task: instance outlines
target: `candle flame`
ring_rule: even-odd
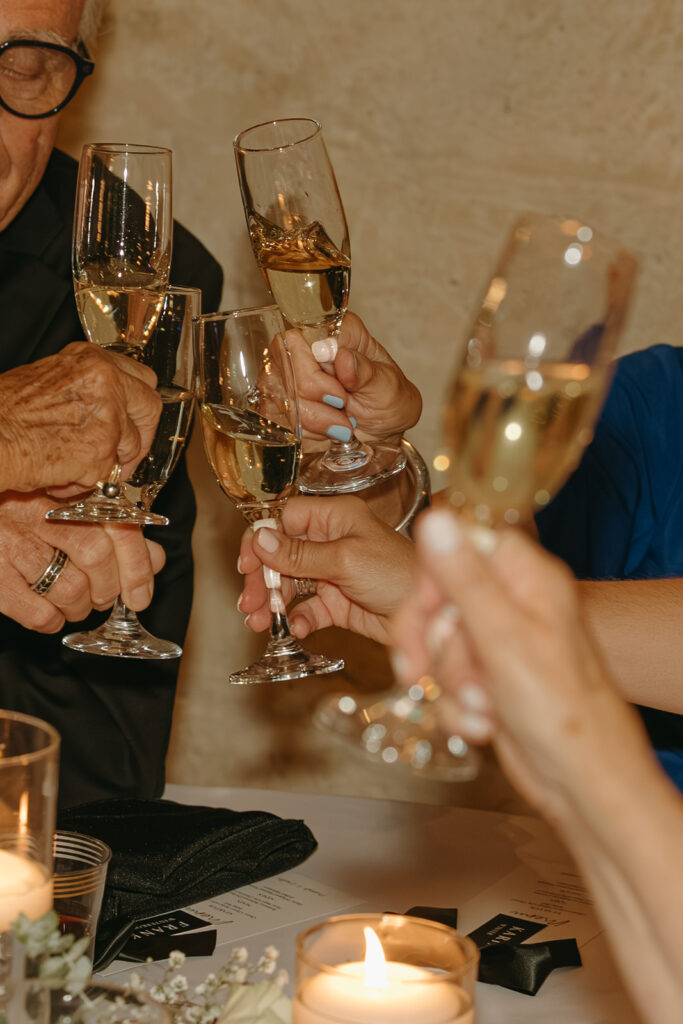
[[[28,832],[29,800],[29,791],[23,791],[20,797],[18,813],[19,827],[19,832],[20,836],[25,837]]]
[[[387,973],[386,960],[380,940],[373,929],[367,926],[363,928],[366,944],[364,985],[369,988],[381,989],[387,987]]]

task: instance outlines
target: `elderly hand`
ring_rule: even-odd
[[[338,341],[338,350],[333,357],[329,342],[315,342],[311,348],[298,330],[287,331],[287,340],[292,356],[300,401],[302,424],[306,436],[318,439],[332,436],[342,440],[347,438],[329,434],[330,428],[336,427],[355,432],[361,440],[397,440],[419,420],[422,406],[420,393],[385,350],[371,335],[359,317],[350,312],[345,315]],[[324,371],[323,365],[333,366],[335,377]]]
[[[413,560],[413,545],[376,517],[358,497],[336,496],[332,498],[296,497],[289,500],[282,513],[281,530],[247,530],[243,536],[238,567],[247,576],[238,606],[247,616],[247,623],[255,632],[267,629],[271,619],[262,565],[278,570],[283,576],[312,578],[318,581],[317,594],[296,605],[290,616],[291,631],[301,639],[317,629],[333,625],[348,629],[382,642],[388,640],[388,620],[410,588]],[[294,580],[282,578],[283,595],[288,602],[295,596]]]
[[[475,743],[492,738],[506,772],[527,798],[553,819],[582,786],[593,785],[595,773],[605,768],[626,772],[634,751],[650,760],[645,737],[633,711],[618,696],[602,658],[585,625],[576,587],[568,569],[518,531],[503,532],[492,556],[480,553],[452,512],[435,509],[417,520],[417,576],[411,597],[396,619],[393,630],[397,675],[405,685],[426,674],[433,674],[449,697],[440,701],[448,727]]]
[[[0,490],[35,491],[43,488],[63,494],[66,486],[74,493],[92,489],[99,479],[106,479],[117,461],[122,468],[122,479],[127,478],[150,446],[161,410],[161,401],[155,390],[156,378],[152,370],[130,359],[106,351],[91,343],[71,343],[59,353],[0,374]]]
[[[110,606],[119,592],[126,604],[134,610],[142,610],[152,601],[153,577],[164,565],[165,553],[159,544],[145,539],[138,527],[120,525],[72,524],[46,521],[45,514],[56,503],[43,495],[26,495],[8,492],[0,500],[0,611],[29,629],[45,633],[57,632],[68,621],[81,621],[94,609],[102,610]],[[45,595],[35,594],[30,585],[40,578],[53,557],[56,548],[64,551],[70,557],[59,577]]]

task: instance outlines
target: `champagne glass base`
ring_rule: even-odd
[[[271,643],[262,656],[249,666],[230,675],[229,680],[231,684],[242,685],[259,683],[280,682],[302,678],[314,675],[323,675],[342,670],[344,666],[343,659],[329,657],[308,651],[291,637],[286,641],[277,640]]]
[[[147,525],[166,526],[169,521],[167,517],[144,510],[123,497],[109,499],[99,494],[75,503],[58,507],[49,511],[44,518],[55,521],[103,523],[107,522],[122,523],[142,526]]]
[[[351,493],[365,489],[393,476],[405,468],[406,458],[404,451],[392,444],[379,442],[372,444],[354,442],[348,446],[340,443],[328,451],[304,456],[297,480],[299,491],[309,494],[328,494]],[[348,454],[342,450],[348,447]]]
[[[136,620],[137,628],[123,628],[105,623],[97,629],[69,634],[62,638],[63,645],[79,652],[112,657],[153,660],[164,660],[181,658],[182,648],[173,642],[156,637],[150,633]]]
[[[480,757],[477,751],[469,747],[461,737],[447,734],[441,726],[432,701],[414,700],[403,690],[393,689],[361,699],[337,693],[329,695],[319,704],[314,713],[314,724],[321,730],[347,744],[351,744],[375,762],[407,768],[421,777],[437,781],[464,782],[473,780],[479,773]]]

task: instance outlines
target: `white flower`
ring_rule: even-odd
[[[160,984],[154,984],[150,990],[150,994],[151,998],[158,1002],[162,1002],[162,1003],[167,1001],[167,994],[166,990],[164,986]]]
[[[246,964],[248,960],[248,950],[244,947],[237,947],[232,950],[231,958],[235,963],[242,964]]]
[[[276,961],[279,957],[280,954],[278,949],[274,946],[270,945],[264,948],[264,955],[270,960]]]
[[[248,985],[236,986],[232,991],[216,1024],[288,1024],[291,1020],[291,1003],[278,986],[268,980]]]
[[[141,976],[138,972],[132,972],[129,979],[129,987],[134,991],[141,991],[144,989],[145,985]]]
[[[179,950],[172,950],[169,955],[169,964],[172,969],[178,969],[183,966],[186,959],[186,954]]]
[[[242,967],[234,970],[232,977],[235,982],[239,984],[244,984],[247,980],[248,976],[248,972],[246,968]]]
[[[188,988],[188,982],[186,977],[182,975],[176,975],[170,982],[169,987],[175,994],[179,993],[186,992]]]

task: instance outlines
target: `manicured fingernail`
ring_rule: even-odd
[[[450,554],[456,551],[462,541],[462,532],[455,516],[444,510],[435,510],[427,515],[422,522],[420,533],[420,538],[434,554]]]
[[[250,615],[246,615],[244,619],[244,624],[247,628],[251,628],[249,626]]]
[[[236,604],[237,610],[241,612],[242,610],[242,600],[244,595],[240,594],[237,600]]]
[[[344,407],[345,403],[343,399],[333,395],[325,394],[322,398],[322,402],[337,409],[341,409]]]
[[[338,425],[334,425],[329,427],[326,433],[329,438],[343,442],[347,442],[351,440],[352,433],[350,429],[344,426]]]
[[[350,415],[349,419],[354,429],[355,430],[357,426],[357,421],[355,417],[351,416]]]
[[[459,728],[466,739],[476,742],[483,742],[487,740],[491,737],[493,730],[492,722],[489,718],[481,714],[468,711],[464,711],[459,717]]]
[[[330,362],[335,359],[338,349],[338,344],[336,338],[331,337],[324,340],[314,342],[311,347],[312,353],[315,359],[319,362]]]
[[[243,568],[241,556],[239,556],[237,562],[237,570],[240,574],[244,575],[244,570]]]
[[[463,685],[458,689],[457,694],[458,699],[464,711],[485,715],[489,712],[491,706],[489,697],[481,686],[475,683],[470,682]]]
[[[456,606],[452,604],[446,604],[431,621],[428,627],[426,638],[428,648],[433,657],[439,657],[446,643],[452,638],[457,629],[460,614]]]
[[[279,546],[279,539],[276,532],[270,529],[260,529],[255,536],[255,542],[269,552],[275,552]]]
[[[131,592],[131,604],[138,609],[144,609],[151,601],[153,592],[153,588],[151,584],[146,584],[137,588]]]
[[[409,663],[407,657],[399,650],[393,649],[390,653],[390,659],[394,675],[400,682],[407,678],[409,670]]]

